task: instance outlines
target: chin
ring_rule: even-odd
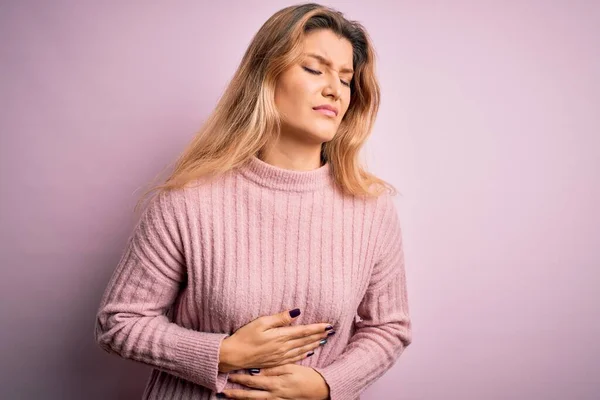
[[[327,142],[331,141],[334,137],[335,136],[335,132],[320,132],[316,133],[312,133],[309,137],[314,138],[315,142],[321,142],[319,143]]]
[[[335,136],[335,133],[332,133],[327,135],[323,137],[322,138],[322,142],[328,142],[332,140]]]
[[[331,129],[331,127],[327,127],[326,129],[314,129],[309,132],[310,136],[316,138],[321,141],[328,141],[332,140],[335,135],[337,130]]]
[[[335,137],[336,132],[331,129],[322,129],[322,127],[314,128],[316,127],[309,128],[305,127],[303,128],[297,129],[297,134],[301,136],[298,137],[302,137],[304,141],[313,143],[318,144],[331,141]]]

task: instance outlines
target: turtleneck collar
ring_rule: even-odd
[[[333,178],[329,162],[314,170],[304,171],[291,170],[278,167],[261,160],[254,155],[244,164],[240,168],[240,172],[249,179],[263,186],[284,191],[294,191],[298,192],[305,191],[313,191],[333,183]]]

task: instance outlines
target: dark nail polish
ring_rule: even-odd
[[[325,331],[332,330],[333,328],[333,326],[332,325],[328,325],[325,329]]]
[[[312,351],[308,353],[307,356],[308,357],[312,356],[313,354],[314,356],[314,351]]]
[[[249,370],[250,374],[254,375],[255,374],[259,374],[261,370],[257,368],[253,368]]]
[[[335,334],[337,332],[335,331],[331,331],[329,332],[328,332],[327,336],[331,336]]]
[[[217,393],[216,396],[218,398],[226,398],[226,395],[223,393]]]
[[[293,318],[294,318],[301,314],[300,309],[296,308],[297,309],[294,309],[290,311],[289,312],[290,316]]]
[[[327,339],[323,339],[320,341],[320,345],[325,345],[327,343]]]

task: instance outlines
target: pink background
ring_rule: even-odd
[[[403,223],[414,341],[392,369],[365,392],[364,399],[600,399],[599,291],[600,271],[600,3],[595,1],[354,1],[328,2],[367,27],[377,47],[383,102],[375,131],[365,151],[369,167],[403,192],[397,200]],[[99,299],[117,262],[133,223],[132,208],[144,185],[177,156],[216,103],[254,33],[271,14],[294,1],[111,1],[13,1],[0,4],[0,96],[1,260],[0,398],[113,399],[140,398],[149,370],[146,366],[105,354],[93,341],[93,326]]]

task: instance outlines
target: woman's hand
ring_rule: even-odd
[[[251,390],[239,389],[228,389],[223,391],[227,398],[238,399],[267,399],[286,400],[290,399],[299,400],[325,400],[329,398],[329,388],[323,377],[311,367],[307,367],[295,364],[287,364],[281,366],[270,368],[262,369],[258,375],[233,374],[229,374],[229,381],[247,386]]]
[[[230,372],[238,369],[259,368],[268,368],[280,366],[296,362],[312,355],[312,351],[321,345],[321,341],[334,333],[333,326],[326,323],[320,323],[305,325],[289,326],[301,312],[297,309],[291,313],[287,311],[273,315],[263,316],[258,318],[243,326],[230,336],[222,340],[219,356],[219,372]]]

